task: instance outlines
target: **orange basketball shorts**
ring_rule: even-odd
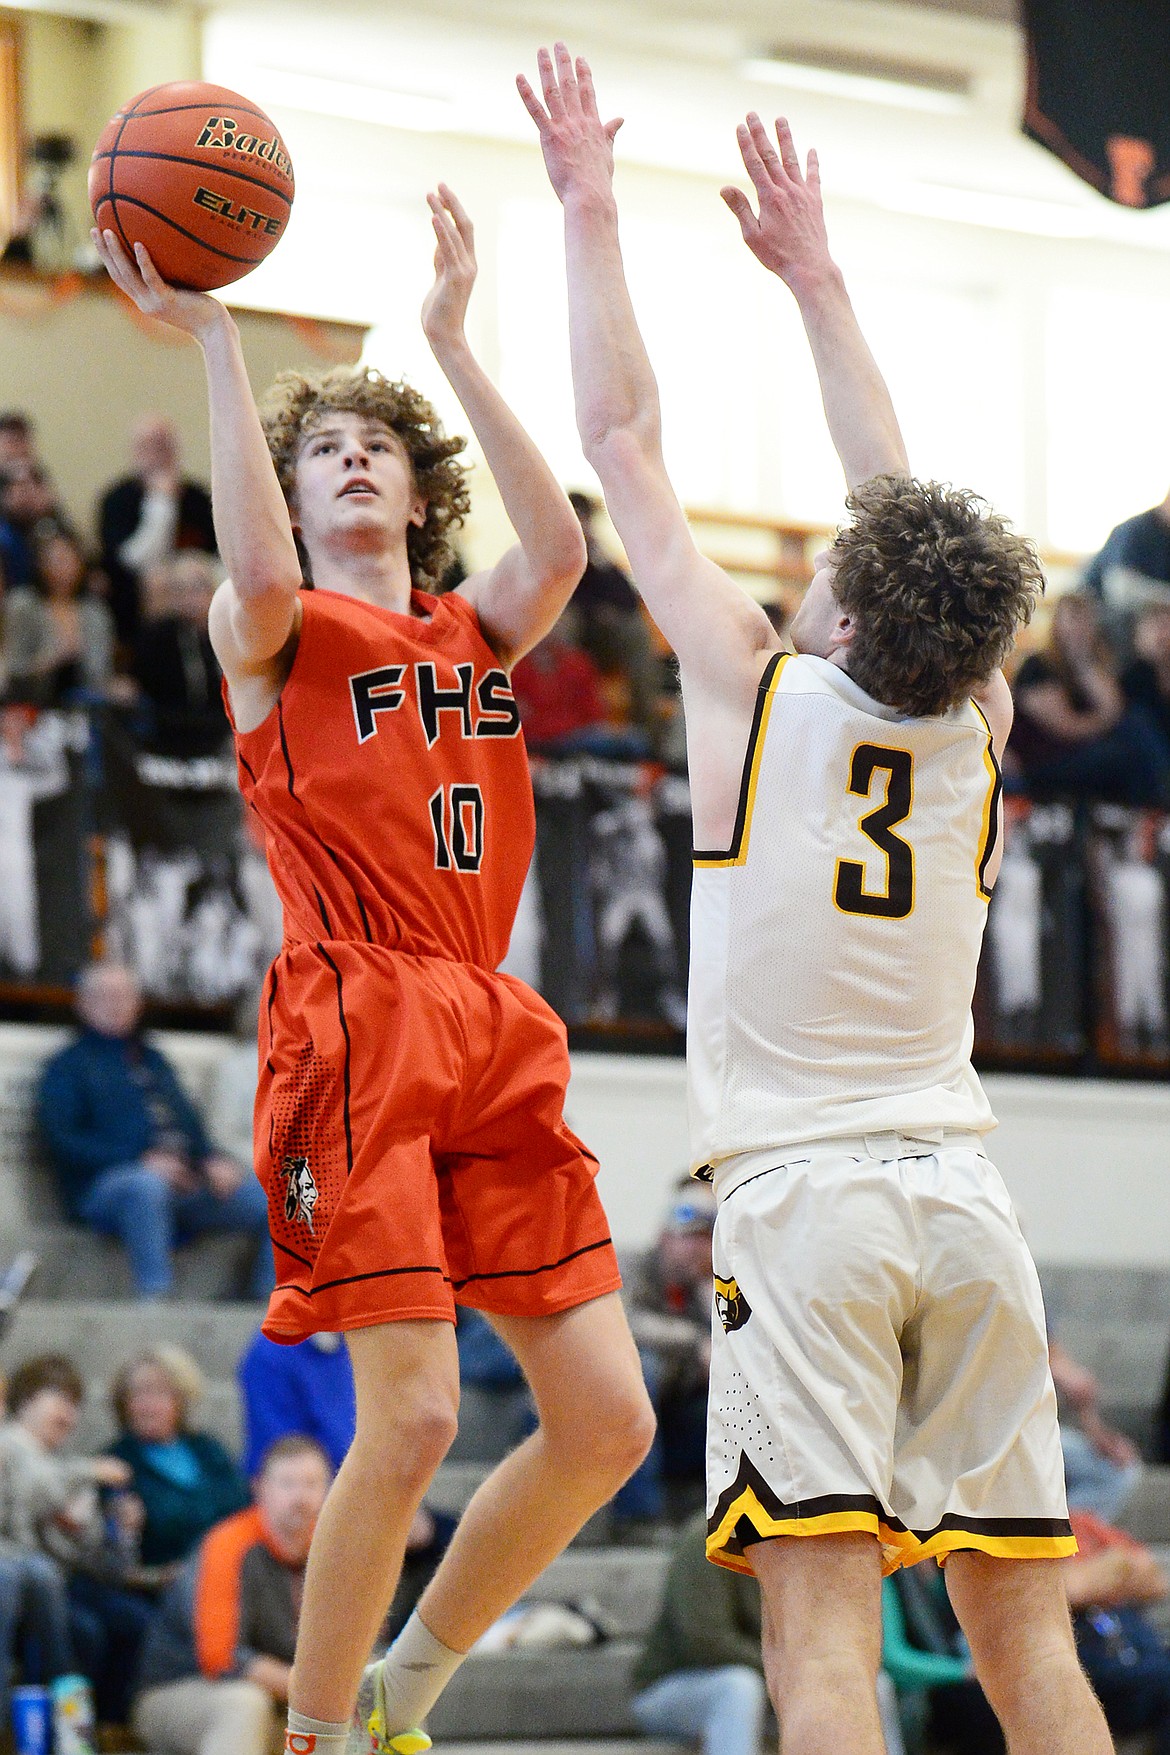
[[[342,1330],[409,1318],[453,1319],[455,1302],[502,1314],[549,1315],[619,1288],[621,1278],[595,1182],[597,1163],[562,1118],[569,1065],[564,1026],[539,995],[513,978],[458,963],[349,942],[287,944],[270,973],[260,1017],[260,1073],[255,1118],[255,1163],[267,1192],[278,1279],[263,1329],[271,1339],[292,1343],[315,1331]]]

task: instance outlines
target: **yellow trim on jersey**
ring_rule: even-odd
[[[694,868],[714,869],[741,866],[746,863],[760,766],[772,705],[780,677],[791,654],[780,653],[762,698],[758,705],[745,757],[736,827],[731,847],[726,855],[716,856],[696,855],[693,859]]]
[[[989,778],[989,786],[984,805],[981,829],[975,858],[976,886],[978,895],[985,901],[990,902],[991,891],[985,887],[982,879],[983,869],[994,828],[998,832],[999,822],[993,824],[992,813],[997,801],[1002,782],[993,747],[993,736],[989,722],[976,701],[972,697],[971,704],[979,715],[987,732],[987,742],[983,754],[983,759]]]
[[[989,1536],[956,1529],[941,1532],[924,1543],[915,1542],[914,1554],[907,1557],[906,1564],[913,1564],[919,1559],[930,1557],[944,1557],[953,1552],[977,1550],[996,1557],[1014,1559],[1043,1559],[1072,1557],[1079,1551],[1076,1536]]]
[[[812,1536],[839,1533],[870,1533],[886,1544],[895,1539],[874,1513],[858,1510],[826,1513],[810,1517],[773,1518],[766,1512],[752,1489],[746,1487],[729,1509],[716,1530],[706,1538],[706,1558],[728,1569],[752,1575],[753,1569],[743,1557],[725,1551],[725,1544],[740,1517],[746,1515],[759,1536],[764,1539],[778,1536]]]

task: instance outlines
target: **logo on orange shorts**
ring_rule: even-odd
[[[290,1222],[303,1222],[313,1234],[313,1214],[318,1198],[318,1191],[306,1156],[288,1156],[283,1159],[282,1172],[287,1181],[285,1201],[285,1219]]]

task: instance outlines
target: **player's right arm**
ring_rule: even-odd
[[[697,550],[663,463],[659,391],[636,320],[625,277],[613,188],[613,139],[620,123],[601,123],[588,64],[557,44],[554,57],[542,49],[538,60],[544,103],[521,76],[517,87],[538,129],[549,179],[564,208],[571,352],[577,421],[585,455],[599,477],[611,515],[648,608],[680,661],[689,712],[698,696],[750,709],[762,667],[762,655],[779,644],[763,610]]]
[[[850,490],[878,474],[910,475],[909,462],[890,394],[858,324],[841,272],[830,255],[824,218],[817,155],[811,150],[803,175],[787,122],[782,117],[775,122],[779,152],[772,144],[759,116],[753,112],[736,130],[740,152],[758,199],[758,216],[745,192],[730,184],[720,194],[738,220],[745,243],[762,264],[786,283],[797,302],[816,368],[827,424]]]
[[[216,535],[221,557],[230,574],[213,599],[209,624],[213,646],[230,686],[272,674],[299,628],[301,570],[286,503],[274,470],[251,391],[237,328],[225,306],[208,295],[180,290],[163,281],[141,244],[131,259],[112,231],[91,234],[111,277],[143,313],[193,336],[202,350],[208,386],[211,427],[212,490]]]

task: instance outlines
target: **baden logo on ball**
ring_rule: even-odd
[[[269,254],[286,229],[294,194],[293,164],[273,121],[247,98],[224,87],[202,82],[176,82],[147,89],[116,113],[96,143],[89,172],[89,198],[98,227],[114,231],[131,256],[135,243],[145,244],[162,278],[175,285],[205,291],[224,287],[241,278]]]

